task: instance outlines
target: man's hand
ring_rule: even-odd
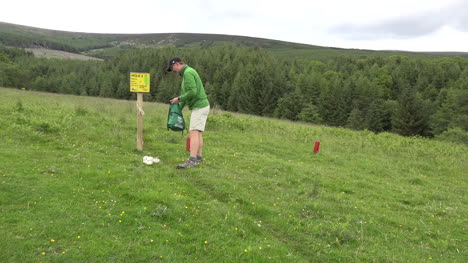
[[[180,101],[179,97],[177,97],[173,98],[170,102],[172,103],[170,104],[176,104],[180,102]]]

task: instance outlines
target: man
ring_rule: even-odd
[[[205,129],[206,121],[209,113],[210,107],[202,82],[197,72],[192,68],[187,65],[178,57],[174,57],[169,62],[169,64],[166,70],[169,72],[174,72],[179,74],[182,78],[181,91],[181,95],[172,99],[171,104],[180,103],[181,110],[186,104],[191,111],[191,115],[189,131],[190,139],[190,158],[182,164],[178,165],[177,168],[181,169],[197,167],[198,163],[203,161],[202,155],[203,145],[203,140],[202,133]]]

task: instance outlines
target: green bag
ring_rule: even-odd
[[[168,115],[167,126],[168,130],[177,131],[183,131],[185,128],[185,122],[183,116],[182,111],[179,104],[171,104],[169,110]]]

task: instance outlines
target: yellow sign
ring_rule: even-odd
[[[139,73],[131,72],[130,75],[130,92],[150,92],[150,74],[148,73]]]

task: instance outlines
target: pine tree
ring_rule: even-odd
[[[426,123],[421,111],[421,104],[416,96],[415,90],[409,86],[403,87],[403,91],[399,99],[398,109],[392,119],[393,130],[397,133],[404,136],[408,136],[423,135],[423,132],[426,127]]]
[[[345,88],[340,74],[333,72],[328,71],[324,73],[324,79],[327,79],[325,86],[320,95],[319,102],[319,111],[325,122],[330,125],[337,126],[345,126],[348,118],[351,111],[351,90]]]
[[[347,123],[346,127],[356,130],[362,130],[366,128],[366,124],[365,115],[363,111],[362,111],[358,108],[354,108],[351,112],[347,121]]]
[[[435,136],[442,133],[450,128],[459,128],[464,131],[468,131],[468,89],[458,89],[452,88],[447,91],[447,96],[444,102],[434,115],[432,119],[431,126],[433,129]]]
[[[306,122],[308,122],[316,124],[322,124],[323,122],[323,120],[318,110],[318,107],[312,104],[306,104],[298,115],[298,120]]]
[[[276,109],[274,113],[274,116],[278,118],[283,118],[295,121],[298,120],[298,116],[301,111],[302,111],[304,103],[303,102],[302,96],[295,92],[294,92],[278,100],[278,104]]]
[[[365,120],[366,128],[371,131],[376,132],[382,132],[384,129],[385,116],[384,105],[384,101],[380,99],[377,99],[370,104],[365,116]]]
[[[99,96],[104,97],[112,97],[114,93],[113,89],[114,89],[112,85],[112,81],[109,74],[102,74],[101,76],[100,83]]]

